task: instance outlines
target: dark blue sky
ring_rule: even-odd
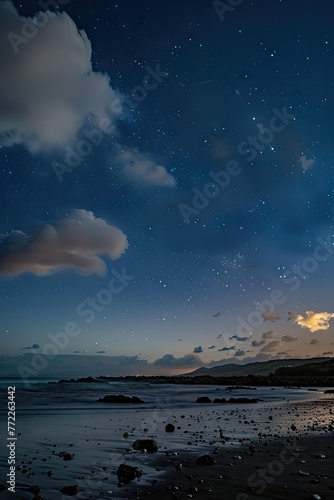
[[[1,11],[0,158],[1,213],[0,242],[1,341],[4,369],[12,356],[46,354],[52,336],[64,331],[70,321],[81,332],[67,337],[66,347],[54,340],[60,354],[115,356],[110,364],[126,359],[128,372],[160,371],[181,372],[208,363],[261,360],[277,357],[332,355],[333,218],[334,182],[332,140],[333,118],[333,7],[328,1],[241,1],[236,7],[217,13],[216,2],[99,2],[69,0],[61,5],[56,14],[46,13],[45,2],[0,2]],[[124,276],[115,286],[113,270]]]

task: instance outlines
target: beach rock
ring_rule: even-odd
[[[141,470],[140,472],[137,467],[133,467],[123,463],[118,467],[117,472],[117,476],[120,483],[128,483],[137,478],[142,476]]]
[[[79,488],[78,485],[70,485],[72,486],[68,486],[64,487],[60,490],[62,494],[70,496],[74,496],[79,492]]]
[[[58,455],[61,459],[62,457],[64,461],[68,461],[73,460],[74,456],[74,454],[71,454],[65,451],[63,451],[58,454]]]
[[[131,403],[133,404],[146,403],[137,397],[136,396],[130,397],[122,395],[107,395],[102,398],[98,399],[99,402],[114,403]]]
[[[230,398],[228,401],[228,403],[232,404],[249,403],[256,403],[261,400],[257,399],[247,398]]]
[[[215,398],[213,401],[213,403],[222,404],[226,404],[227,402],[228,401],[224,398]]]
[[[230,386],[225,388],[226,391],[237,390],[257,390],[257,388],[256,387],[242,386]]]
[[[132,448],[135,450],[143,450],[145,449],[148,453],[152,453],[157,452],[158,448],[158,446],[155,440],[149,439],[146,439],[142,440],[137,440],[132,444]]]
[[[175,426],[174,425],[169,423],[169,425],[168,423],[165,427],[165,431],[168,432],[174,432],[175,428]]]
[[[210,403],[212,402],[210,398],[208,397],[198,397],[196,401],[196,403]]]
[[[29,490],[32,494],[36,496],[40,494],[41,492],[41,490],[39,486],[38,485],[35,485],[31,486]]]
[[[216,462],[213,458],[208,455],[204,455],[197,458],[196,463],[196,465],[212,465],[216,464]]]

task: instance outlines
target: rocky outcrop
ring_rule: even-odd
[[[112,403],[130,403],[135,404],[146,403],[136,396],[130,397],[122,395],[107,395],[102,398],[97,399],[99,402]]]

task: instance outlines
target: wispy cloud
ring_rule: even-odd
[[[274,351],[278,349],[280,345],[280,342],[275,340],[271,342],[270,342],[261,349],[260,352],[270,352]]]
[[[298,340],[297,337],[294,337],[290,335],[286,335],[281,338],[281,341],[288,343],[289,342],[293,342]]]
[[[254,347],[258,347],[266,343],[266,341],[267,340],[263,339],[259,341],[254,340],[253,342],[252,340],[252,346]]]
[[[122,164],[126,175],[129,181],[137,182],[139,185],[150,186],[161,186],[174,187],[176,184],[174,177],[168,172],[164,166],[158,164],[152,159],[141,153],[135,148],[129,148],[121,147],[116,157],[116,161]]]
[[[300,157],[300,159],[302,166],[303,170],[307,171],[307,170],[313,166],[315,160],[313,159],[307,159],[305,154]]]
[[[281,316],[277,313],[275,311],[269,310],[265,310],[261,315],[265,322],[266,321],[275,321],[281,318]]]
[[[39,349],[40,347],[40,345],[38,344],[33,344],[32,346],[28,346],[21,349],[24,350],[30,350]]]
[[[276,332],[271,330],[271,331],[266,332],[262,334],[262,339],[270,339],[277,338],[277,336],[278,336]]]
[[[229,340],[233,340],[234,339],[240,342],[244,342],[250,339],[250,337],[241,337],[237,335],[232,335],[234,336],[229,337]]]

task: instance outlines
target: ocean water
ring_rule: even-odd
[[[297,389],[285,388],[258,387],[254,390],[240,389],[229,391],[223,386],[197,386],[120,381],[52,383],[48,380],[37,380],[27,386],[20,380],[2,380],[0,382],[0,410],[2,443],[0,458],[1,478],[0,483],[5,484],[8,451],[5,445],[7,435],[7,387],[15,384],[16,420],[16,466],[24,467],[16,472],[17,498],[30,499],[34,496],[28,491],[30,486],[36,484],[40,486],[45,497],[50,500],[65,498],[58,490],[67,485],[79,484],[82,492],[75,498],[127,498],[126,489],[119,488],[116,473],[118,467],[122,462],[139,467],[143,472],[143,477],[151,478],[162,473],[155,468],[159,456],[174,455],[186,451],[190,454],[199,454],[206,446],[221,446],[224,435],[224,446],[238,446],[239,442],[258,438],[260,432],[267,437],[289,435],[292,421],[296,422],[296,415],[291,410],[291,404],[303,403],[303,409],[298,413],[297,424],[299,430],[306,430],[315,418],[321,422],[321,411],[311,415],[306,406],[312,401],[320,401],[324,397],[322,388],[312,392],[306,388]],[[224,405],[195,403],[198,396],[219,397],[239,397],[258,398],[263,400],[255,404],[234,404]],[[98,399],[108,394],[136,395],[143,400],[144,404],[111,404],[99,402]],[[152,454],[133,451],[131,446],[135,439],[154,438],[159,446],[158,453]],[[74,455],[73,460],[65,461],[60,455],[63,451]],[[173,423],[176,430],[172,433],[165,433],[166,423]],[[0,492],[0,498],[14,498],[8,491]]]

